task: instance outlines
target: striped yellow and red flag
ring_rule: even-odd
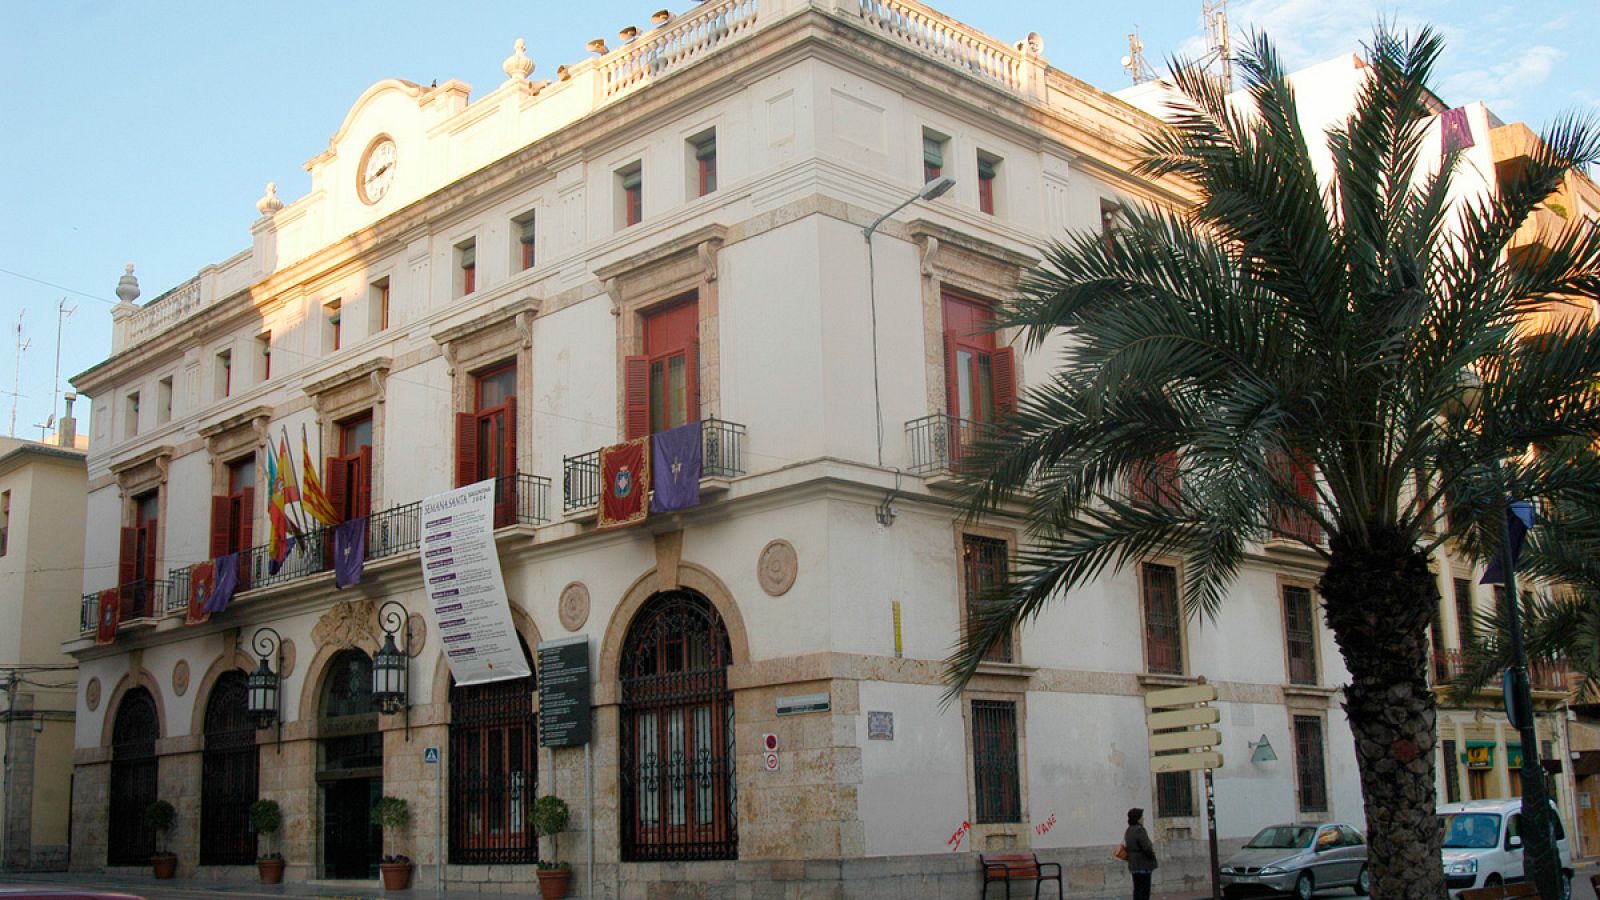
[[[302,506],[311,516],[323,524],[331,526],[340,524],[333,505],[323,490],[304,429],[302,427],[303,474],[301,479],[300,490]]]

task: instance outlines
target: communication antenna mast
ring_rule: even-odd
[[[51,412],[50,419],[52,425],[54,420],[54,411],[57,407],[60,395],[59,384],[59,373],[61,342],[64,323],[72,316],[76,309],[75,305],[69,306],[64,296],[58,304],[58,318],[53,387],[52,391],[50,408]]]
[[[20,376],[23,356],[30,346],[31,342],[24,337],[24,318],[26,309],[19,311],[16,327],[16,365],[13,388],[10,392],[12,399],[8,436],[15,437],[15,427],[17,411],[17,403],[20,396]]]
[[[1203,0],[1203,20],[1207,51],[1200,61],[1208,68],[1215,65],[1225,91],[1231,91],[1233,87],[1231,41],[1227,10],[1228,0]]]
[[[1129,53],[1120,59],[1122,65],[1136,85],[1152,80],[1156,77],[1144,57],[1143,52],[1144,46],[1139,36],[1138,26],[1128,37]]]

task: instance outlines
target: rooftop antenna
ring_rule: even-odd
[[[50,407],[51,411],[50,420],[52,425],[54,421],[54,410],[57,406],[60,397],[59,382],[59,373],[61,342],[64,323],[72,316],[76,309],[75,305],[69,306],[64,296],[58,304],[58,315],[57,336],[55,354],[54,379]]]
[[[1139,36],[1138,26],[1128,36],[1129,53],[1121,58],[1120,62],[1122,66],[1128,73],[1135,85],[1154,80],[1155,76],[1143,54],[1144,45]]]
[[[12,398],[12,404],[8,436],[15,437],[15,429],[17,410],[17,403],[20,396],[20,376],[23,356],[30,346],[31,342],[24,337],[24,318],[26,309],[19,311],[16,327],[16,364],[13,390],[9,392]]]
[[[1203,0],[1203,21],[1208,52],[1198,61],[1207,68],[1215,67],[1225,92],[1231,92],[1233,87],[1231,42],[1227,11],[1228,0]]]

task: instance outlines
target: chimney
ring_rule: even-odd
[[[75,448],[76,428],[76,421],[72,414],[72,408],[77,396],[75,392],[69,391],[65,393],[65,414],[59,422],[57,435],[59,446],[70,449]]]

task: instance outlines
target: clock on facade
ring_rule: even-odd
[[[384,197],[392,183],[397,160],[396,147],[392,138],[384,135],[373,140],[364,154],[358,172],[358,194],[362,201],[368,204],[375,204]]]

